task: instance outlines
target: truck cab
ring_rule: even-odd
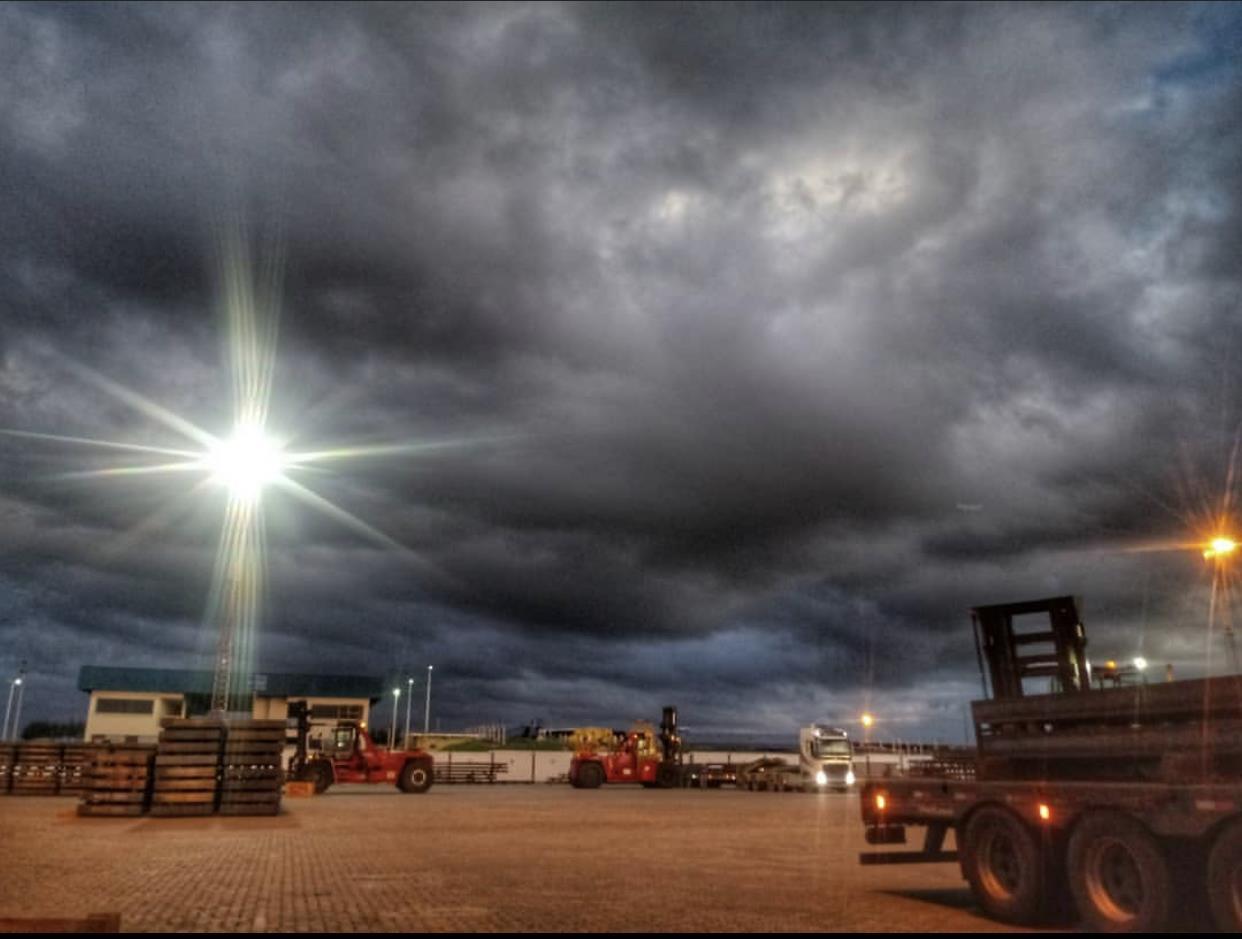
[[[799,759],[804,788],[811,791],[829,788],[845,791],[855,783],[852,746],[844,729],[812,725],[799,730]]]

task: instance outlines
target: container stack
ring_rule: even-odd
[[[77,814],[85,816],[139,816],[146,811],[150,799],[155,748],[151,746],[127,745],[89,747],[90,761],[84,766],[81,777],[82,795]]]
[[[155,777],[151,803],[151,814],[157,816],[196,816],[213,814],[216,808],[221,755],[225,731],[224,721],[214,718],[166,718],[161,720],[161,731],[155,759]]]
[[[281,720],[242,720],[229,722],[222,764],[219,811],[223,815],[274,815],[279,813],[283,778],[281,761],[285,740],[285,722]]]
[[[44,743],[18,743],[11,776],[11,792],[15,795],[38,795],[53,796],[57,794],[63,744]]]

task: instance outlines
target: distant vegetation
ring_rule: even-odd
[[[73,739],[78,741],[82,740],[85,727],[84,723],[53,723],[42,721],[35,721],[26,725],[21,734],[21,740],[48,739]]]

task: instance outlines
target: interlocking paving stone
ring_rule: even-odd
[[[0,797],[0,916],[84,917],[96,912],[120,912],[122,931],[639,931],[992,931],[1009,928],[982,917],[953,864],[861,869],[855,858],[865,846],[855,797],[830,794],[770,794],[723,789],[658,791],[615,786],[589,792],[548,785],[507,785],[487,787],[436,787],[424,795],[407,795],[383,786],[340,786],[312,799],[284,800],[280,816],[176,818],[79,818],[73,799]]]

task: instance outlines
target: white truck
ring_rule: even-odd
[[[855,784],[852,748],[846,731],[839,728],[816,725],[810,725],[799,729],[798,764],[794,764],[778,758],[765,758],[746,765],[738,771],[736,786],[743,788],[781,791],[786,790],[822,791],[830,788],[844,792]]]

